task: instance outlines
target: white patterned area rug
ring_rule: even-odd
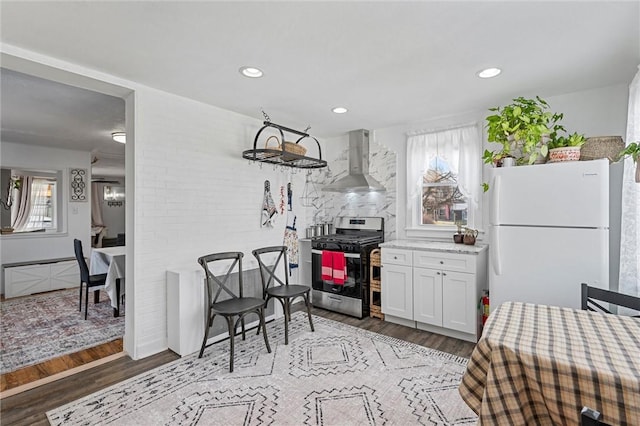
[[[316,331],[311,333],[305,313],[296,312],[290,325],[289,345],[284,346],[282,318],[267,325],[272,354],[267,353],[262,336],[250,331],[246,341],[236,338],[236,354],[233,374],[228,372],[228,340],[207,348],[201,360],[195,353],[48,412],[47,416],[52,425],[386,425],[452,425],[475,424],[478,418],[464,403],[457,390],[468,359],[466,359],[319,317],[313,318]]]
[[[84,321],[84,309],[79,313],[79,289],[70,289],[5,300],[0,305],[0,373],[4,374],[28,366],[114,340],[124,335],[124,316],[114,318],[108,295],[103,290],[100,294],[100,303],[93,304],[93,293],[89,297],[88,319]]]

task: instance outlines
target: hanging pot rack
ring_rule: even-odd
[[[257,133],[254,139],[253,149],[246,150],[242,153],[242,157],[248,160],[294,168],[307,169],[323,168],[327,166],[327,161],[322,159],[321,147],[317,139],[305,132],[300,131],[276,124],[269,121],[264,121],[263,126]],[[285,141],[285,132],[300,136],[295,143],[298,144],[303,140],[307,138],[313,139],[316,143],[318,150],[318,158],[301,155],[285,150],[286,146]],[[261,134],[266,128],[274,128],[279,131],[281,139],[281,143],[279,147],[270,147],[258,148],[258,141]]]

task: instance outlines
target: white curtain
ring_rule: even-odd
[[[102,209],[102,198],[99,190],[100,188],[97,182],[92,182],[91,185],[91,221],[92,227],[104,227]]]
[[[635,295],[640,295],[640,217],[640,183],[635,183],[635,165],[632,159],[628,158],[625,162],[625,166],[623,182],[622,205],[621,244],[619,292]],[[640,142],[640,67],[630,86],[626,139],[626,143]]]
[[[455,128],[440,130],[422,134],[410,135],[407,140],[407,187],[409,191],[408,204],[407,208],[412,209],[416,202],[416,197],[421,197],[422,179],[429,166],[429,160],[437,151],[437,156],[447,160],[453,166],[453,158],[457,163],[458,184],[460,190],[467,199],[471,209],[477,210],[480,191],[481,141],[480,130],[476,124],[472,124]]]

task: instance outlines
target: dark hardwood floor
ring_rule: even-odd
[[[0,400],[0,425],[49,425],[45,413],[52,409],[174,360],[179,357],[169,350],[135,362],[126,356],[88,370]],[[472,343],[386,322],[373,318],[358,319],[320,309],[314,309],[312,314],[382,334],[401,339],[420,345],[469,358],[474,347]],[[297,303],[296,310],[302,306]]]
[[[22,386],[64,372],[119,353],[123,351],[123,340],[121,338],[84,350],[74,353],[54,358],[35,365],[26,367],[0,375],[0,390],[2,392]]]

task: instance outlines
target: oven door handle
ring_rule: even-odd
[[[345,258],[359,258],[361,257],[359,253],[344,253]],[[322,254],[322,250],[320,250],[312,249],[312,254],[316,254],[320,255]]]

